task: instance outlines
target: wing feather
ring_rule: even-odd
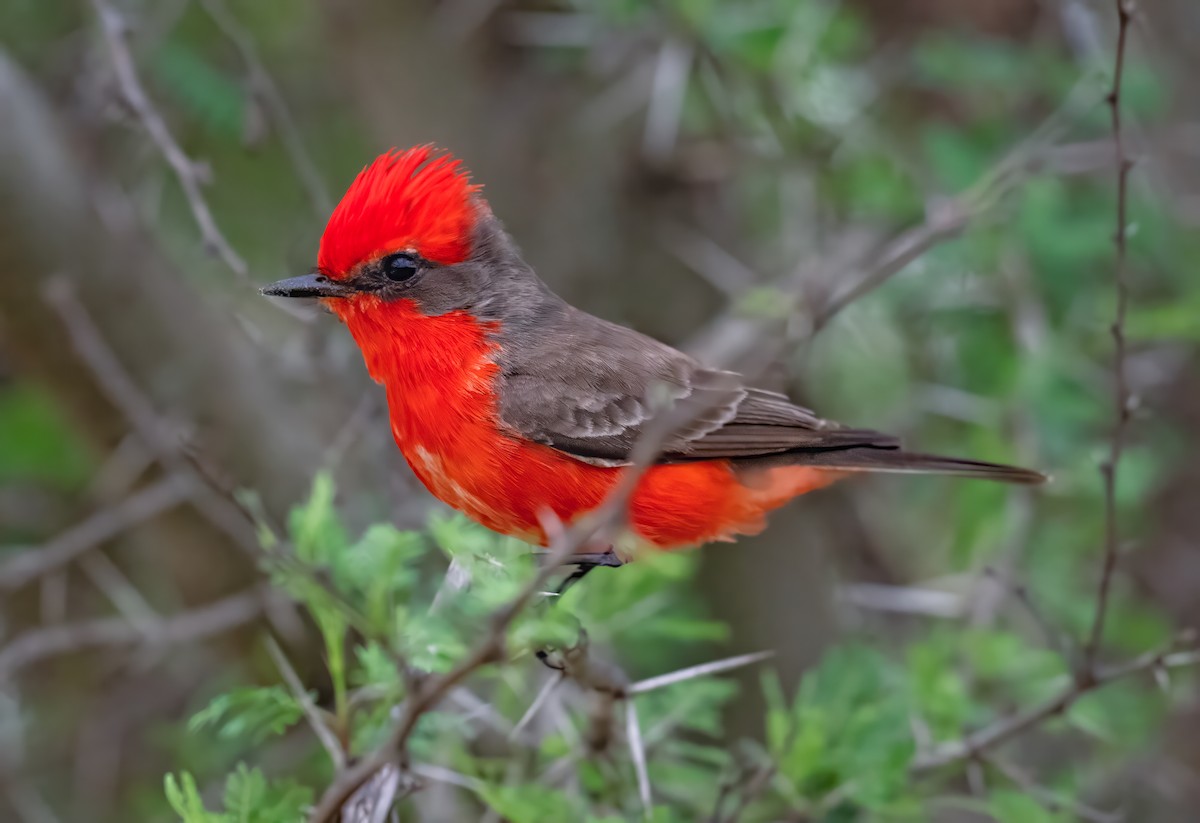
[[[662,463],[702,459],[744,459],[802,450],[820,451],[861,447],[898,448],[896,439],[875,431],[846,428],[826,420],[777,393],[746,386],[740,374],[705,367],[683,353],[633,331],[566,307],[559,321],[543,329],[538,344],[502,346],[500,415],[502,423],[515,433],[584,461],[606,465],[624,465],[645,426],[659,410],[679,404],[695,414],[666,441],[659,459]]]

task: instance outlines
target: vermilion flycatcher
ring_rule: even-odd
[[[435,496],[493,530],[545,545],[542,515],[547,509],[565,523],[600,505],[616,482],[646,424],[665,402],[691,403],[703,413],[667,439],[656,463],[642,475],[628,506],[629,528],[643,542],[663,549],[687,546],[761,531],[765,514],[795,497],[859,471],[950,474],[1019,483],[1041,483],[1042,474],[1022,468],[903,451],[895,438],[872,430],[848,428],[820,418],[777,393],[747,386],[738,374],[707,368],[685,354],[634,331],[584,313],[555,296],[525,262],[458,160],[427,147],[382,155],[359,174],[327,222],[314,272],[275,283],[262,290],[265,295],[319,298],[346,324],[361,349],[370,376],[385,386],[394,438],[415,474]]]

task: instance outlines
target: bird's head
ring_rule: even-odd
[[[428,145],[401,151],[394,150],[381,155],[359,173],[331,215],[321,238],[316,268],[310,273],[276,282],[262,289],[264,295],[319,298],[344,320],[353,315],[371,313],[402,301],[405,307],[425,315],[438,315],[488,302],[498,277],[533,276],[524,266],[459,160]]]

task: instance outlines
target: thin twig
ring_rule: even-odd
[[[877,288],[935,246],[960,235],[980,210],[973,203],[963,200],[947,200],[930,206],[926,221],[918,226],[899,233],[875,256],[873,265],[857,280],[844,290],[833,295],[813,314],[810,336],[814,335],[850,304]]]
[[[1102,642],[1109,603],[1112,579],[1120,551],[1120,532],[1117,509],[1116,492],[1119,466],[1125,443],[1127,427],[1131,416],[1131,398],[1127,380],[1125,326],[1128,302],[1127,244],[1128,236],[1128,178],[1133,165],[1126,152],[1122,127],[1121,100],[1122,84],[1128,35],[1134,7],[1132,0],[1115,0],[1118,19],[1118,33],[1112,88],[1106,99],[1110,108],[1117,169],[1117,223],[1114,239],[1116,258],[1114,283],[1116,295],[1115,317],[1110,329],[1114,345],[1113,360],[1115,421],[1112,432],[1108,457],[1101,467],[1104,484],[1105,516],[1105,551],[1095,613],[1088,639],[1084,649],[1083,672],[1086,677],[1094,670]]]
[[[627,692],[630,696],[641,694],[691,679],[707,676],[740,668],[769,659],[775,655],[774,651],[766,650],[736,656],[693,666],[638,682],[629,687]]]
[[[345,767],[345,753],[335,734],[331,730],[278,643],[268,634],[265,639],[266,648],[301,708],[310,726],[330,757],[335,769],[340,770]]]
[[[488,783],[477,778],[443,767],[430,764],[415,764],[412,768],[413,773],[420,777],[433,781],[460,787],[478,793],[487,787]]]
[[[182,149],[172,134],[163,117],[153,105],[141,82],[127,40],[128,28],[124,19],[107,0],[91,0],[100,23],[111,61],[118,89],[123,100],[136,116],[149,137],[174,173],[199,229],[206,249],[218,256],[237,276],[246,277],[248,273],[247,264],[233,249],[220,230],[202,193],[201,173],[198,166]]]
[[[1117,475],[1131,413],[1131,400],[1126,371],[1126,344],[1124,330],[1128,302],[1127,246],[1128,234],[1128,177],[1133,165],[1126,151],[1122,128],[1121,95],[1129,28],[1134,14],[1133,0],[1115,0],[1118,18],[1118,35],[1112,86],[1106,100],[1110,108],[1117,167],[1117,224],[1114,240],[1116,251],[1115,279],[1116,301],[1115,317],[1110,329],[1114,344],[1113,364],[1115,420],[1107,459],[1101,467],[1104,484],[1105,508],[1105,552],[1094,617],[1084,650],[1082,664],[1069,685],[1048,700],[915,759],[910,769],[917,775],[965,761],[977,762],[984,753],[1030,730],[1049,718],[1065,712],[1083,696],[1113,681],[1144,672],[1160,673],[1173,668],[1200,664],[1200,655],[1172,648],[1164,652],[1148,653],[1122,665],[1100,670],[1098,660],[1109,605],[1112,580],[1120,552],[1120,535],[1116,497]]]
[[[553,692],[563,681],[563,675],[556,675],[547,679],[535,698],[519,721],[513,728],[508,739],[513,740],[518,738],[550,697]]]

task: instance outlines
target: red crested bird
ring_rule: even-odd
[[[315,271],[264,287],[264,295],[319,298],[350,329],[372,378],[385,387],[394,439],[414,473],[435,496],[494,531],[545,546],[544,513],[549,511],[566,524],[600,505],[615,485],[646,425],[666,402],[690,404],[697,413],[663,442],[657,461],[642,474],[628,504],[628,527],[639,543],[667,550],[761,531],[767,513],[795,497],[857,472],[935,473],[1027,484],[1043,482],[1044,475],[1024,468],[904,451],[894,436],[826,421],[778,393],[747,385],[739,374],[707,367],[682,352],[639,333],[578,310],[551,292],[524,260],[459,161],[428,146],[384,154],[362,170],[334,210],[322,236]],[[579,562],[619,565],[620,559],[608,550],[578,557]]]

